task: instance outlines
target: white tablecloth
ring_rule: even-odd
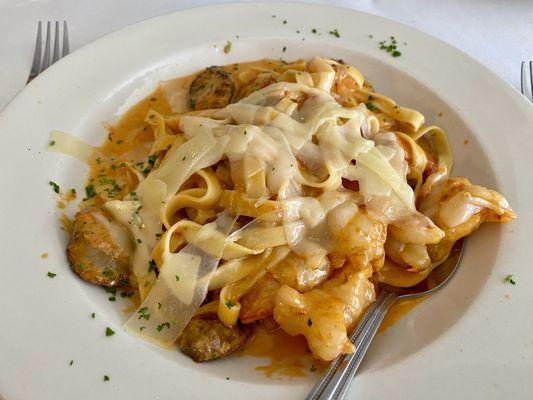
[[[512,85],[518,88],[520,84],[519,75],[521,61],[533,59],[533,1],[523,0],[350,0],[315,1],[307,0],[316,3],[324,3],[363,11],[380,15],[423,30],[463,50],[490,68]],[[0,0],[0,110],[23,88],[30,69],[38,20],[68,20],[69,32],[72,51],[106,34],[130,24],[155,16],[193,7],[224,2],[211,0]]]

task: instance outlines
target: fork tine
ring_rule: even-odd
[[[43,71],[50,66],[50,55],[51,35],[51,24],[49,20],[47,23],[46,41],[45,44],[45,49],[41,71]]]
[[[63,21],[63,48],[62,55],[63,57],[69,54],[69,40],[68,33],[67,22],[65,21]]]
[[[56,20],[55,25],[54,44],[52,62],[52,64],[59,60],[59,22],[57,21]]]
[[[530,61],[529,64],[530,85],[530,95],[529,99],[533,102],[533,61]]]
[[[522,61],[521,66],[521,93],[524,95],[526,95],[526,68],[525,63],[526,62]]]
[[[30,82],[34,77],[38,75],[40,71],[41,61],[42,39],[42,22],[39,20],[37,34],[35,45],[34,55],[31,70],[27,82]]]

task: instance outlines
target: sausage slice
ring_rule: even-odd
[[[78,274],[84,280],[94,284],[109,287],[119,286],[127,284],[130,272],[130,260],[132,252],[132,245],[129,235],[125,229],[105,214],[103,210],[96,208],[91,208],[77,213],[74,220],[73,229],[67,249],[67,254],[72,270]]]
[[[224,357],[246,345],[253,338],[253,327],[250,325],[243,326],[239,325],[229,327],[225,325],[218,319],[216,315],[200,315],[191,319],[179,338],[177,343],[181,351],[196,362],[201,362],[213,360]]]
[[[207,109],[222,108],[229,104],[234,92],[234,82],[231,74],[226,71],[221,67],[213,66],[206,69],[202,72],[198,74],[189,87],[189,105],[194,110],[202,110]]]

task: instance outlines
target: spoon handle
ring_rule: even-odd
[[[306,400],[339,400],[343,399],[355,374],[369,347],[372,340],[388,310],[397,298],[398,294],[385,290],[383,290],[374,304],[362,318],[356,330],[350,339],[356,348],[355,352],[341,357],[334,361],[306,398]]]

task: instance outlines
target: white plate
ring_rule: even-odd
[[[107,36],[63,59],[26,87],[0,115],[0,165],[2,173],[0,200],[2,258],[0,272],[0,393],[8,399],[193,399],[222,398],[293,399],[303,397],[315,376],[299,379],[267,379],[254,369],[258,359],[236,358],[197,366],[176,351],[162,351],[126,334],[120,327],[126,315],[100,290],[84,283],[69,270],[64,251],[67,236],[61,231],[54,196],[48,183],[51,179],[65,188],[75,187],[82,194],[85,168],[81,163],[44,151],[51,129],[66,130],[96,145],[104,138],[100,122],[110,119],[136,88],[148,89],[158,78],[187,74],[209,65],[280,56],[288,59],[318,55],[340,58],[359,67],[380,92],[391,96],[404,105],[421,110],[430,122],[439,124],[448,132],[456,159],[454,174],[466,175],[474,182],[492,187],[505,194],[520,217],[506,226],[485,225],[468,242],[461,270],[450,286],[419,306],[376,340],[349,394],[355,399],[409,398],[414,399],[526,399],[533,393],[533,317],[533,274],[531,270],[533,226],[531,169],[533,108],[521,95],[484,67],[452,47],[411,28],[376,16],[344,10],[304,4],[250,3],[197,8],[148,20]],[[403,56],[394,58],[379,49],[378,42],[392,35],[398,39]],[[515,287],[502,281],[511,272],[517,280]],[[227,39],[234,43],[229,55],[222,51]],[[106,325],[118,332],[111,338],[104,335]],[[47,270],[58,274],[53,280],[46,276]],[[338,28],[340,39],[327,33]],[[39,257],[45,251],[51,255],[46,260]],[[112,379],[104,383],[104,373]]]

